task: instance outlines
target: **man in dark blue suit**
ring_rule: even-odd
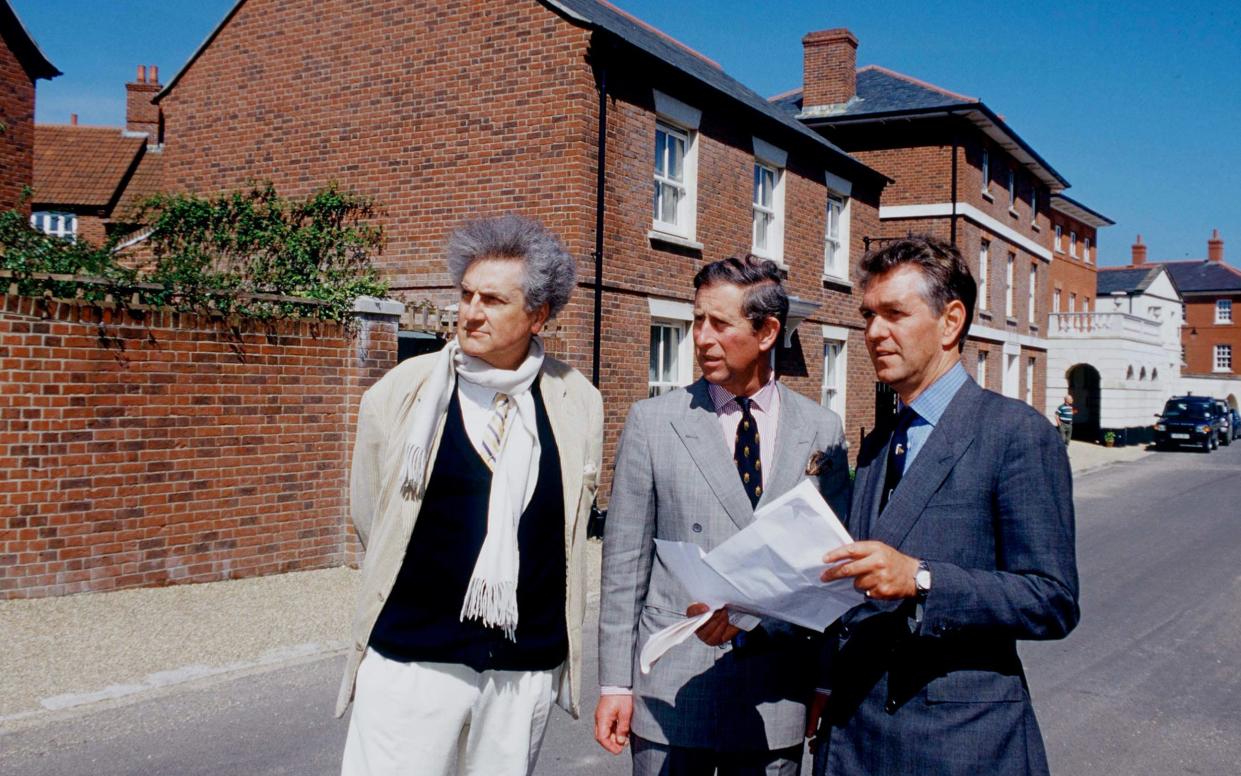
[[[1071,477],[1065,449],[1052,425],[1028,405],[979,388],[959,362],[978,291],[970,270],[955,247],[932,238],[914,238],[894,243],[862,260],[864,338],[878,377],[898,393],[902,408],[895,420],[866,437],[861,448],[848,527],[857,542],[825,555],[824,581],[849,577],[868,598],[831,628],[821,700],[816,774],[1047,774],[1047,761],[1016,644],[1019,639],[1061,639],[1076,625],[1079,615]]]

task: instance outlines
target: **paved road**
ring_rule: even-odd
[[[1080,477],[1077,484],[1079,563],[1083,580],[1083,623],[1067,641],[1023,646],[1036,706],[1048,743],[1054,773],[1066,774],[1235,774],[1241,762],[1241,530],[1241,444],[1213,453],[1164,453]],[[307,775],[335,773],[346,728],[330,716],[341,658],[315,660],[278,670],[184,686],[138,701],[71,714],[0,737],[0,776]],[[544,747],[539,774],[628,774],[627,758],[611,758],[594,744],[587,718],[575,723],[557,712]],[[595,661],[587,654],[588,681]]]

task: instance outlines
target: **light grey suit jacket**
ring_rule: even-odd
[[[632,407],[620,441],[604,539],[600,615],[600,685],[633,687],[635,700],[632,730],[640,737],[658,743],[723,751],[762,751],[798,745],[804,737],[805,703],[814,691],[816,641],[803,633],[773,638],[759,649],[712,648],[694,638],[670,651],[645,676],[637,669],[637,653],[652,633],[680,620],[692,599],[659,561],[653,539],[694,542],[708,552],[752,522],[754,511],[740,483],[730,444],[725,441],[704,379],[687,388],[641,402]],[[836,415],[779,384],[781,401],[774,460],[759,506],[793,488],[804,478],[813,453],[825,454],[817,479],[822,494],[843,520],[849,507],[850,483],[841,421]]]

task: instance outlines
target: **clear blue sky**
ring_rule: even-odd
[[[984,100],[1074,185],[1067,194],[1118,222],[1100,233],[1102,264],[1126,263],[1135,234],[1141,232],[1153,259],[1203,258],[1211,228],[1220,228],[1230,263],[1241,267],[1241,4],[1234,0],[1166,2],[866,2],[827,3],[799,0],[614,0],[619,6],[720,62],[726,71],[760,93],[770,95],[801,84],[801,36],[812,30],[847,26],[859,37],[858,65],[879,64]],[[120,125],[124,119],[124,83],[133,79],[137,64],[157,64],[166,83],[234,4],[234,0],[10,0],[45,53],[66,75],[38,85],[37,121],[64,123],[75,112],[82,123]]]

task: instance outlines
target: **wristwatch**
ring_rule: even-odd
[[[925,600],[931,588],[931,571],[928,564],[925,560],[919,560],[914,579],[918,600]]]

